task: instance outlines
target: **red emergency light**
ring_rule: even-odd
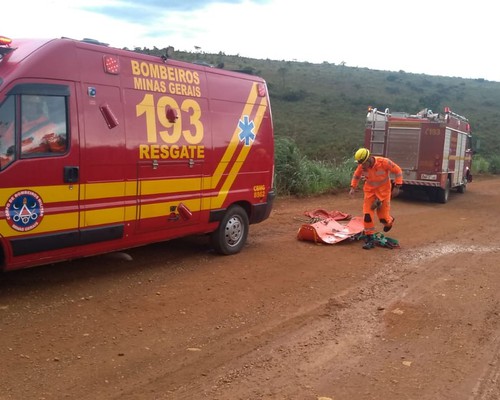
[[[264,84],[259,83],[257,87],[259,97],[265,97],[266,93],[266,88]]]
[[[449,107],[445,107],[444,110],[445,113],[450,113],[450,111],[451,111]]]
[[[110,55],[104,55],[103,58],[104,69],[106,73],[112,74],[114,75],[118,75],[120,71],[120,67],[118,58]]]
[[[442,161],[439,154],[435,154],[434,169],[435,172],[438,172],[441,168]]]

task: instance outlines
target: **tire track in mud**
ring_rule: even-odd
[[[331,375],[337,375],[339,380],[348,376],[366,362],[366,356],[376,352],[379,340],[385,328],[381,322],[381,313],[390,311],[390,307],[426,283],[426,271],[433,268],[435,260],[452,254],[500,252],[500,247],[449,244],[431,245],[419,249],[390,254],[385,266],[368,278],[360,286],[352,287],[323,302],[316,304],[270,329],[264,326],[258,336],[260,345],[241,353],[227,365],[213,372],[211,388],[198,387],[208,399],[232,399],[241,398],[264,399],[279,395],[283,398],[305,398],[320,395],[315,388],[323,385],[321,378],[327,365]],[[484,373],[483,384],[477,388],[477,393],[490,393],[493,389],[484,385],[494,385],[498,380],[498,345],[494,362],[489,364],[495,367]],[[494,400],[490,397],[474,397],[470,400]],[[246,393],[249,397],[238,397],[238,393]],[[185,395],[193,393],[186,387]]]
[[[496,344],[494,351],[491,358],[488,362],[471,394],[468,400],[496,400],[500,399],[500,341],[499,343],[500,335],[497,335],[493,340]]]

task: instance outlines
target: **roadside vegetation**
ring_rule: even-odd
[[[303,196],[333,192],[349,187],[355,165],[352,157],[341,162],[333,163],[329,161],[319,160],[312,160],[302,154],[298,147],[291,139],[278,137],[275,141],[275,187],[279,195],[292,195]]]
[[[500,83],[483,80],[407,73],[403,71],[385,71],[349,66],[347,62],[314,64],[306,62],[249,59],[238,55],[208,54],[198,49],[194,52],[184,51],[176,52],[173,58],[258,75],[266,80],[269,88],[276,141],[276,183],[278,194],[295,195],[308,195],[326,193],[347,188],[354,168],[352,156],[355,150],[363,145],[365,117],[368,106],[395,111],[416,113],[425,107],[439,113],[446,107],[450,107],[452,111],[468,118],[472,128],[475,156],[473,163],[473,174],[500,174],[500,136],[498,130],[498,106],[500,102]],[[145,49],[136,48],[135,51],[162,56],[166,49]]]

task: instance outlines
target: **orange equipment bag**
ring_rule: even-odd
[[[312,241],[316,243],[333,244],[340,242],[349,238],[356,239],[356,236],[362,233],[364,229],[362,217],[353,217],[345,224],[337,222],[334,218],[326,218],[310,224],[304,224],[298,229],[297,237],[299,240]]]

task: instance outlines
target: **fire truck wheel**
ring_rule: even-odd
[[[449,178],[446,183],[446,187],[444,189],[442,188],[437,188],[436,195],[436,201],[443,204],[448,202],[451,184]]]
[[[219,227],[212,233],[211,238],[212,245],[216,252],[225,255],[235,254],[242,250],[247,238],[249,229],[249,222],[248,215],[242,207],[237,205],[232,205],[227,211],[220,223]]]
[[[466,183],[463,184],[457,187],[457,191],[458,193],[462,193],[462,194],[466,192]]]

